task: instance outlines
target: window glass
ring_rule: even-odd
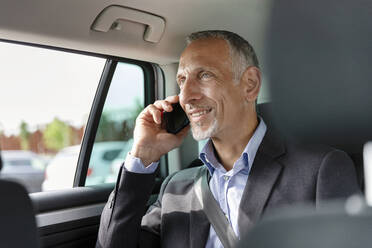
[[[29,192],[61,188],[72,187],[80,144],[91,106],[105,63],[105,59],[59,51],[7,43],[0,43],[0,132],[0,143],[4,164],[4,168],[0,174],[2,178],[12,179],[24,184]]]
[[[144,73],[142,68],[136,65],[125,63],[118,63],[112,80],[100,120],[91,156],[85,185],[91,185],[104,183],[115,182],[120,167],[132,146],[133,140],[133,131],[136,117],[141,112],[144,107]]]

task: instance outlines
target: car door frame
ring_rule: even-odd
[[[145,106],[157,99],[164,97],[164,76],[159,66],[151,63],[129,59],[81,52],[57,48],[51,48],[53,49],[102,57],[107,59],[94,99],[83,138],[74,180],[73,188],[46,192],[31,193],[30,197],[33,203],[42,247],[94,247],[98,231],[101,212],[115,184],[111,183],[84,187],[88,169],[90,157],[103,108],[116,66],[119,62],[123,62],[138,65],[143,69],[145,82]],[[156,199],[156,195],[159,191],[162,180],[168,175],[167,155],[161,159],[159,170],[159,177],[151,199]],[[39,47],[50,48],[52,47],[37,45]]]

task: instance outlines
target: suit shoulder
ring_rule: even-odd
[[[305,164],[308,166],[312,165],[317,167],[321,165],[324,160],[331,155],[337,154],[346,159],[349,159],[348,155],[344,151],[334,148],[330,146],[317,144],[287,144],[286,147],[286,154],[283,159],[288,162],[293,162],[297,164]]]

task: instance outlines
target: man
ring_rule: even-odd
[[[171,104],[179,101],[190,120],[193,137],[198,140],[210,138],[200,155],[200,157],[211,176],[208,186],[238,237],[255,223],[265,211],[282,205],[303,202],[313,202],[317,207],[324,199],[343,198],[359,191],[352,162],[344,152],[327,147],[303,147],[286,144],[279,140],[266,125],[263,119],[257,116],[255,105],[261,84],[261,75],[256,55],[249,43],[234,33],[223,31],[205,31],[192,34],[188,38],[188,45],[181,55],[177,77],[177,82],[180,88],[180,96],[172,96],[148,106],[141,112],[136,121],[133,147],[126,159],[114,191],[111,195],[102,215],[97,247],[222,247],[220,240],[207,218],[195,194],[194,187],[195,179],[201,168],[194,168],[182,171],[170,176],[164,181],[157,201],[142,218],[155,178],[154,172],[160,157],[181,144],[188,131],[188,127],[176,135],[168,133],[161,127],[161,111],[172,111]]]

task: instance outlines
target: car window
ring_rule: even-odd
[[[105,161],[111,161],[117,157],[121,151],[121,149],[115,149],[108,151],[104,153],[103,154],[102,159]]]
[[[89,162],[89,167],[86,178],[85,185],[93,185],[97,184],[115,182],[120,167],[131,148],[133,141],[133,131],[136,117],[144,107],[145,89],[144,71],[139,65],[121,62],[117,64],[115,72],[113,76],[100,119],[92,151]]]
[[[62,51],[10,43],[0,42],[0,66],[1,70],[0,79],[0,143],[4,164],[0,177],[18,181],[23,184],[29,192],[37,192],[43,190],[54,189],[58,186],[72,185],[74,175],[70,178],[60,174],[54,182],[53,176],[53,167],[60,166],[64,172],[71,167],[76,168],[77,161],[74,155],[79,153],[79,149],[75,149],[68,157],[74,159],[65,159],[66,147],[80,146],[89,113],[100,78],[105,64],[105,59]],[[53,179],[52,183],[48,178]]]

